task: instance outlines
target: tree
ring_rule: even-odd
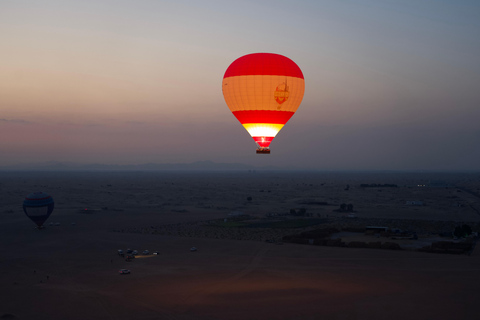
[[[458,238],[463,238],[469,236],[472,232],[472,231],[471,227],[465,224],[461,225],[463,226],[459,226],[455,227],[454,232],[454,236]]]

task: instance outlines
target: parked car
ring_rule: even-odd
[[[145,250],[141,253],[144,255],[149,255],[150,254],[149,250]]]
[[[132,272],[128,269],[120,269],[119,272],[121,274],[129,274]]]
[[[195,247],[193,247],[189,249],[191,250],[189,251],[193,252],[197,251],[197,248]]]
[[[127,253],[130,254],[134,251],[131,249],[127,249]]]
[[[134,255],[138,255],[138,251],[137,250],[133,250],[132,254]]]
[[[118,254],[119,255],[123,255],[124,254],[123,250],[119,249],[121,250],[117,250]]]
[[[159,251],[156,251],[152,254],[155,255],[159,255]]]

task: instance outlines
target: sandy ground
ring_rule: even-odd
[[[106,173],[96,174],[74,173],[0,173],[0,211],[2,218],[0,225],[0,266],[3,288],[0,292],[0,316],[10,314],[19,319],[365,319],[475,319],[480,313],[478,302],[480,295],[480,250],[478,246],[471,256],[383,250],[323,247],[289,244],[280,245],[250,240],[235,240],[113,232],[122,228],[158,226],[225,218],[231,211],[240,210],[262,218],[269,213],[280,213],[302,206],[316,215],[332,215],[340,203],[354,203],[358,215],[386,219],[452,220],[460,222],[479,222],[479,199],[473,194],[454,188],[421,188],[414,185],[433,180],[443,180],[476,193],[480,185],[480,175],[370,174],[247,173]],[[44,230],[37,231],[21,210],[21,203],[26,194],[39,190],[52,194],[57,204],[55,209]],[[117,249],[160,251],[158,255],[126,262],[116,254]],[[397,183],[401,188],[364,190],[358,187],[360,183]],[[428,205],[416,208],[404,205],[406,200],[422,200]],[[326,201],[333,206],[303,205],[311,200]],[[79,214],[80,209],[109,207],[90,214]],[[119,268],[131,269],[131,275],[119,275]],[[51,227],[48,223],[57,221],[62,225]],[[198,252],[189,252],[191,246],[197,246]]]

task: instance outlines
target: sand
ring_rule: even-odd
[[[240,211],[263,220],[268,215],[288,213],[290,209],[304,207],[315,216],[335,218],[340,214],[333,211],[342,203],[353,203],[358,217],[388,222],[392,219],[468,223],[474,224],[480,222],[480,200],[475,194],[480,186],[480,174],[364,174],[258,172],[179,173],[120,173],[0,173],[1,253],[0,266],[3,289],[0,294],[0,316],[9,314],[19,319],[364,319],[475,319],[478,315],[480,252],[478,246],[470,256],[426,253],[406,250],[398,251],[267,243],[260,237],[240,240],[176,231],[191,225],[229,218],[229,212]],[[44,230],[37,230],[22,212],[21,203],[26,194],[39,190],[51,194],[57,205]],[[129,249],[159,251],[159,256],[147,256],[128,263],[117,254],[117,249]],[[396,183],[400,188],[359,188],[360,183]],[[453,187],[416,187],[434,180],[441,180]],[[136,230],[152,230],[156,227],[171,230],[171,235],[129,231]],[[425,206],[405,206],[407,200],[425,201]],[[117,273],[120,268],[129,268],[133,273],[124,276]],[[218,235],[229,233],[228,228],[219,228]],[[264,230],[268,237],[279,230]],[[323,201],[332,205],[304,204]],[[61,226],[49,226],[49,222],[58,222]],[[189,252],[192,246],[198,247],[198,252]],[[87,207],[92,213],[79,213]]]

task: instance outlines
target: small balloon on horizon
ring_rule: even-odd
[[[54,202],[52,197],[46,193],[42,192],[35,192],[26,196],[25,200],[23,202],[23,209],[28,218],[32,220],[36,224],[38,229],[43,228],[43,224],[49,217],[53,211],[54,207]]]

